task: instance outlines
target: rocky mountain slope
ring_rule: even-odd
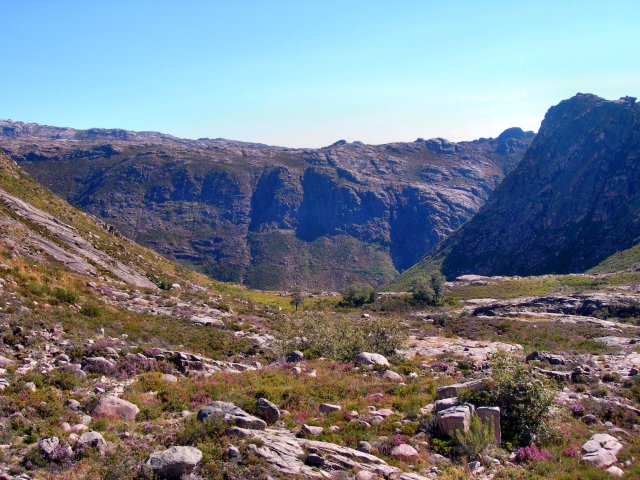
[[[446,309],[382,308],[409,302],[400,298],[380,298],[375,304],[334,314],[338,299],[307,298],[304,307],[316,311],[296,314],[286,298],[223,285],[174,264],[121,236],[113,227],[68,205],[19,169],[15,163],[0,153],[0,480],[67,479],[139,480],[149,478],[180,480],[306,479],[413,480],[587,478],[637,478],[640,474],[640,389],[638,331],[640,273],[571,276],[540,279],[468,278],[449,284]],[[571,295],[550,295],[555,285],[575,289]],[[450,437],[457,429],[466,434],[461,443]],[[477,436],[478,421],[485,434]]]
[[[0,120],[0,146],[30,174],[71,203],[117,226],[128,237],[174,260],[194,266],[217,280],[239,282],[258,288],[284,289],[298,283],[310,288],[334,290],[358,280],[378,286],[416,263],[424,254],[473,215],[506,173],[516,165],[532,141],[533,134],[516,128],[507,130],[497,138],[455,143],[440,139],[374,146],[341,141],[322,149],[292,149],[217,139],[186,140],[152,132],[94,129],[85,131]]]
[[[553,273],[583,272],[595,267],[616,252],[632,248],[640,237],[640,163],[640,108],[630,96],[612,102],[589,94],[579,94],[549,109],[538,134],[523,160],[505,179],[474,218],[428,254],[420,264],[400,277],[396,285],[408,285],[408,281],[423,272],[439,268],[450,278],[465,274],[494,275],[535,275]],[[609,268],[621,268],[623,261],[609,261]],[[631,251],[627,263],[635,257]]]

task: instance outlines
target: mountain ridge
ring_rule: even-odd
[[[192,266],[218,280],[242,283],[258,288],[285,289],[297,283],[309,288],[334,290],[357,281],[380,285],[418,261],[427,251],[473,215],[504,176],[518,162],[533,138],[533,132],[506,131],[501,138],[454,143],[441,138],[373,146],[341,141],[320,149],[294,149],[223,140],[186,140],[160,134],[97,129],[83,131],[0,120],[0,146],[29,173],[71,203],[117,226],[124,234],[170,258]]]

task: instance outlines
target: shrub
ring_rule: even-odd
[[[401,347],[406,336],[399,319],[395,317],[382,317],[371,319],[355,319],[344,316],[335,316],[318,314],[312,316],[308,315],[300,316],[279,325],[276,337],[282,355],[288,354],[291,350],[298,349],[306,352],[311,351],[320,356],[327,357],[340,362],[352,362],[355,356],[363,351],[388,355],[394,354],[397,349]]]
[[[442,362],[436,362],[432,364],[431,365],[431,369],[434,370],[442,372],[447,372],[450,368],[451,367],[447,364]]]
[[[303,306],[305,298],[303,291],[301,287],[296,285],[292,291],[290,303],[291,305],[295,306],[296,311],[298,310],[299,306]]]
[[[59,301],[63,303],[74,304],[78,302],[78,295],[73,292],[68,291],[61,288],[55,287],[51,295]]]
[[[551,453],[544,449],[538,449],[536,445],[532,445],[527,447],[523,447],[517,450],[515,460],[522,463],[534,461],[543,461],[553,457],[552,456]]]
[[[616,373],[607,372],[602,375],[601,380],[606,383],[617,382],[621,381],[620,380],[620,376]]]
[[[574,416],[580,416],[584,415],[586,409],[585,408],[582,404],[573,404],[571,407],[571,411]]]
[[[85,316],[93,318],[100,316],[100,308],[97,306],[93,304],[89,303],[85,303],[81,308],[79,313]]]
[[[503,434],[507,440],[514,440],[522,444],[529,444],[535,437],[545,420],[549,407],[553,404],[557,387],[550,379],[536,373],[531,366],[521,361],[512,354],[503,350],[499,350],[491,357],[491,362],[495,383],[488,393],[489,397],[489,404],[499,406],[501,410],[501,419]]]
[[[377,293],[374,288],[366,284],[354,283],[340,292],[343,298],[343,301],[348,305],[358,307],[368,303],[373,303],[377,298]]]
[[[468,431],[456,430],[453,435],[453,439],[461,446],[464,453],[472,459],[479,459],[486,450],[495,440],[495,427],[493,421],[483,422],[478,415],[474,415],[471,419]]]
[[[412,290],[413,299],[421,303],[425,303],[430,305],[434,305],[439,302],[444,298],[446,291],[445,277],[438,273],[434,273],[430,278],[418,278],[414,283]]]

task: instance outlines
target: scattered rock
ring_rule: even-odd
[[[545,361],[552,365],[566,365],[566,361],[564,357],[560,355],[550,354],[552,353],[541,351],[535,351],[526,357],[526,362],[537,360],[542,362]]]
[[[217,401],[210,403],[199,411],[196,418],[201,422],[213,417],[220,417],[224,420],[234,422],[236,426],[247,429],[264,430],[267,425],[265,421],[249,414],[232,403]]]
[[[624,476],[624,471],[616,466],[612,466],[604,470],[608,473],[614,476],[619,478]]]
[[[581,461],[592,465],[597,468],[609,467],[618,461],[616,456],[623,447],[621,443],[614,437],[608,434],[595,434],[582,447],[582,451],[586,454]]]
[[[400,459],[404,461],[413,461],[415,460],[420,456],[417,450],[411,446],[406,444],[401,444],[394,447],[391,452],[391,456],[395,458]]]
[[[403,381],[403,377],[399,374],[391,370],[386,370],[386,371],[380,374],[378,374],[379,378],[395,382],[399,382]]]
[[[299,351],[292,351],[290,355],[287,358],[287,362],[290,363],[296,363],[300,362],[305,361],[305,357],[303,353]]]
[[[170,374],[164,374],[159,378],[162,380],[171,383],[176,383],[178,380],[179,379],[175,376]]]
[[[145,466],[152,470],[154,475],[163,479],[178,479],[185,475],[191,474],[197,465],[202,459],[202,453],[199,449],[188,446],[175,446],[160,452],[154,452],[148,456],[144,463]]]
[[[268,424],[272,425],[279,421],[280,417],[280,411],[278,407],[274,404],[268,400],[264,398],[259,398],[256,402],[255,406],[258,413]]]
[[[338,411],[341,411],[341,407],[342,406],[323,403],[324,404],[320,404],[319,409],[319,411],[326,414]]]
[[[359,365],[371,365],[390,366],[389,362],[383,355],[372,353],[363,352],[359,354],[355,357],[355,363]]]
[[[102,454],[106,453],[107,449],[107,443],[104,439],[100,433],[94,431],[90,431],[82,434],[77,441],[74,447],[75,451],[81,448],[95,448],[98,452]]]
[[[314,436],[320,435],[325,430],[321,427],[316,426],[312,426],[305,424],[304,423],[301,429],[302,433]]]
[[[371,453],[372,449],[372,447],[370,443],[366,441],[359,441],[356,450],[366,453]]]
[[[116,417],[126,421],[133,421],[140,409],[134,404],[113,396],[102,396],[92,412],[96,417]]]
[[[309,465],[318,467],[322,467],[325,463],[325,459],[322,457],[314,453],[312,453],[306,457],[306,463]]]
[[[482,380],[474,380],[469,382],[460,384],[455,384],[447,386],[439,387],[436,391],[436,395],[438,400],[450,398],[457,397],[459,392],[464,389],[470,389],[480,391],[484,389],[483,385]]]

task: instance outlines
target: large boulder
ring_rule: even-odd
[[[359,365],[371,365],[390,366],[389,362],[383,355],[372,353],[362,352],[355,357],[355,363]]]
[[[134,421],[139,409],[135,404],[126,401],[114,396],[102,396],[92,412],[95,417],[115,417],[127,421]]]
[[[398,459],[405,461],[412,461],[416,460],[419,456],[418,451],[413,447],[409,445],[405,444],[401,444],[394,447],[391,452],[391,456]]]
[[[394,382],[401,382],[405,379],[399,374],[391,370],[387,370],[385,371],[377,374],[378,377],[382,379]]]
[[[78,439],[74,447],[74,450],[83,449],[94,448],[102,454],[106,453],[108,447],[107,443],[100,433],[94,431],[90,431],[82,434]]]
[[[249,414],[232,403],[219,401],[215,401],[210,403],[199,411],[197,415],[197,419],[202,422],[215,417],[219,417],[226,421],[233,422],[237,426],[241,428],[259,430],[264,430],[267,425],[265,421]]]
[[[479,391],[484,389],[483,385],[482,380],[474,380],[469,382],[460,384],[454,384],[446,386],[440,387],[436,390],[437,399],[439,400],[448,398],[457,397],[460,391],[468,388],[474,390]]]
[[[272,425],[276,423],[280,418],[280,411],[278,407],[274,404],[268,400],[264,398],[259,398],[256,402],[255,406],[258,413],[268,424]]]
[[[537,360],[542,362],[545,361],[552,365],[565,365],[566,361],[564,357],[560,355],[550,354],[552,353],[541,351],[535,351],[526,357],[526,362],[533,361]]]
[[[582,446],[582,450],[585,455],[581,461],[592,465],[597,468],[605,468],[610,466],[617,462],[617,455],[623,447],[621,443],[614,437],[608,434],[595,434]]]
[[[184,475],[188,475],[192,473],[197,465],[202,459],[202,453],[199,449],[188,446],[175,446],[166,450],[150,454],[145,461],[144,465],[152,471],[155,477],[163,479],[179,479]]]
[[[450,436],[457,430],[466,431],[469,429],[470,420],[473,414],[473,406],[467,404],[463,404],[438,412],[436,419],[438,428],[442,434]]]
[[[287,362],[290,363],[296,363],[301,362],[305,360],[305,357],[303,353],[299,351],[295,350],[290,353],[290,354],[287,358]]]
[[[476,413],[480,419],[485,423],[492,423],[494,426],[494,435],[496,444],[501,444],[501,432],[500,411],[500,407],[479,407],[476,409]]]

